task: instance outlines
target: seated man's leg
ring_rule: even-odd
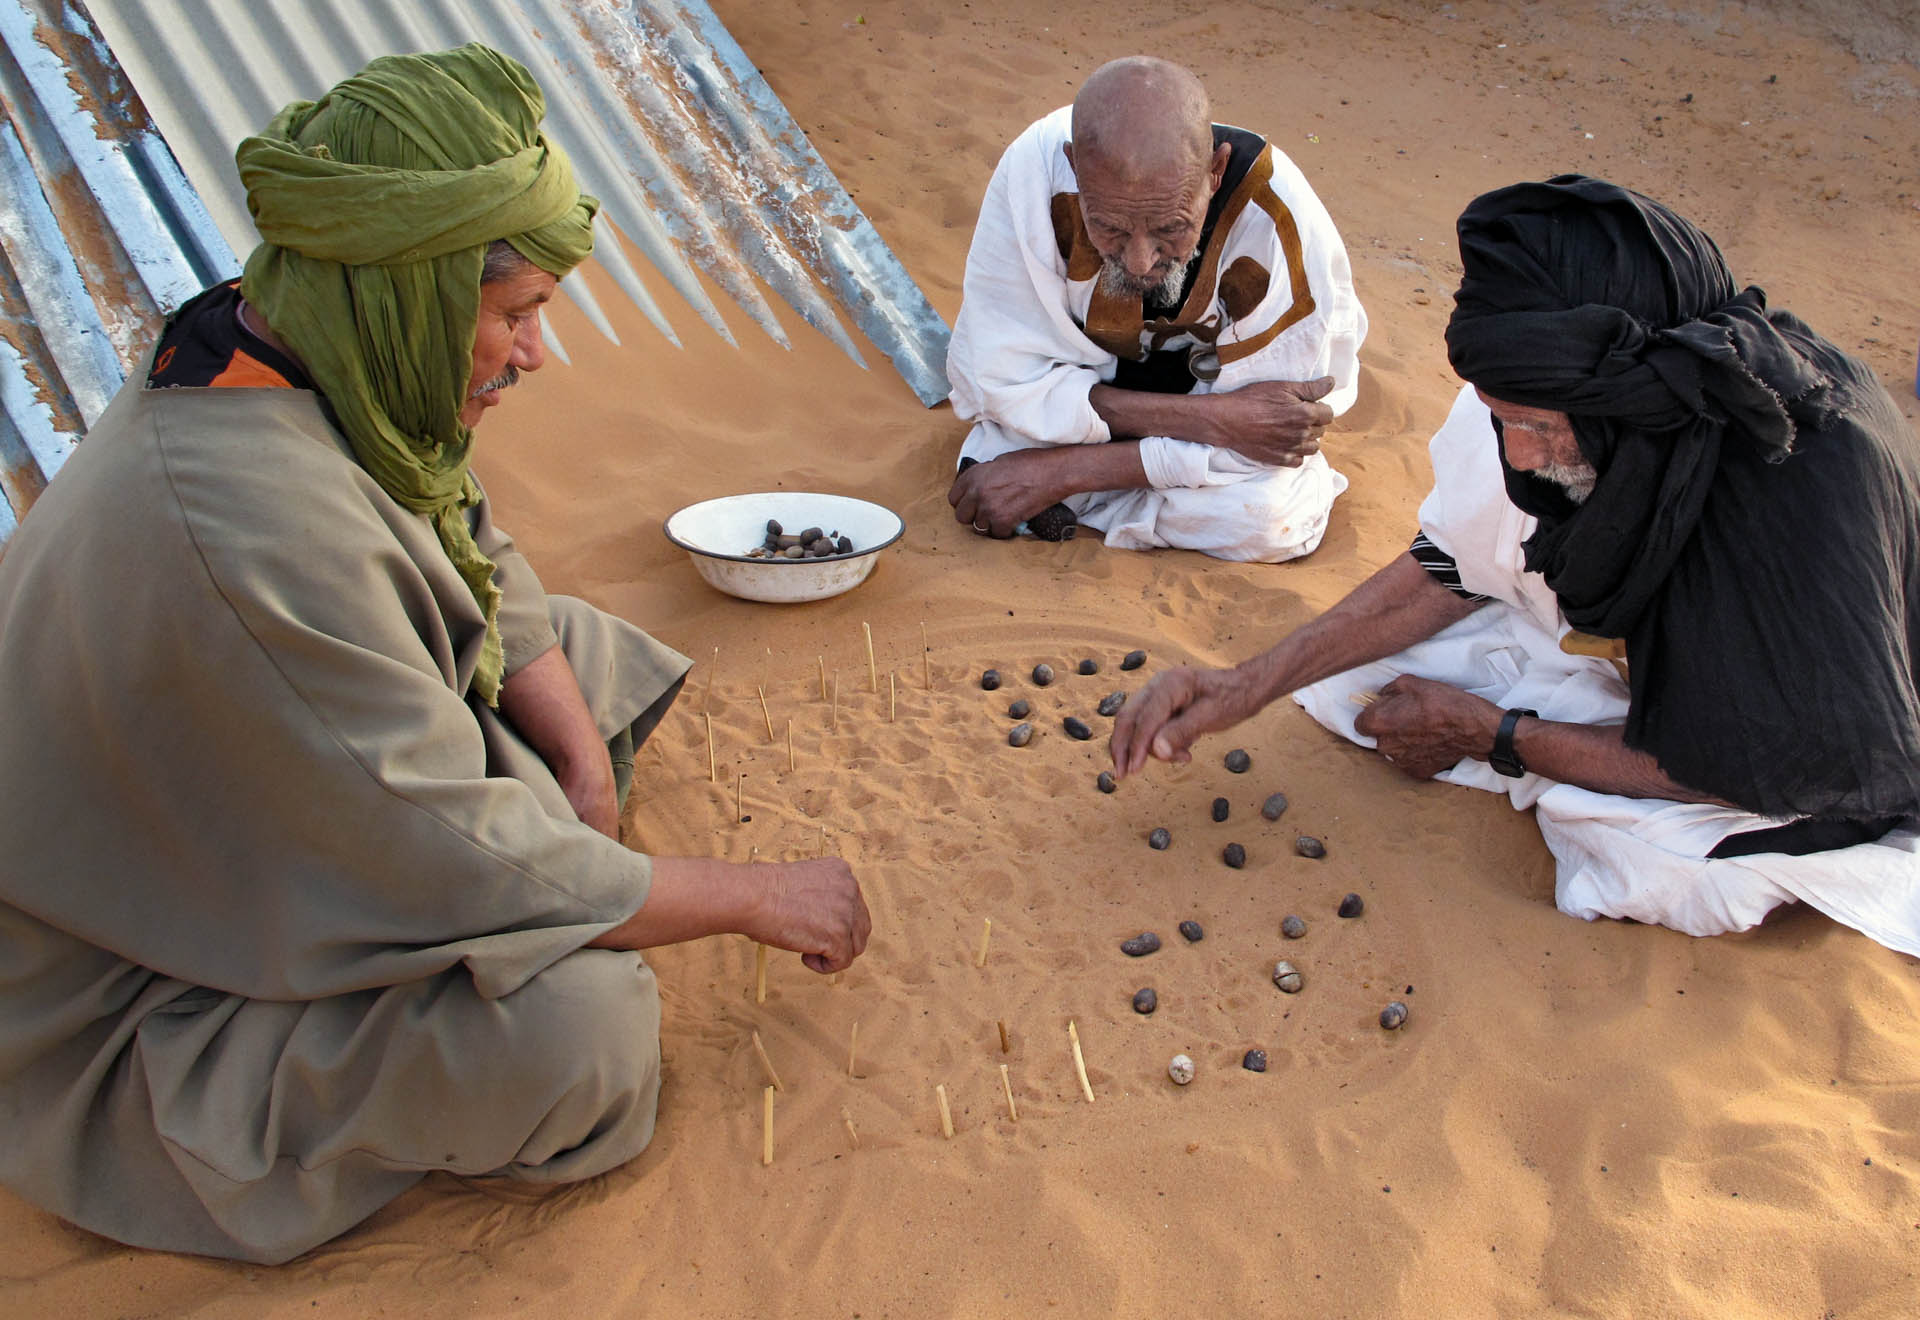
[[[1313,553],[1324,536],[1334,501],[1349,486],[1346,478],[1316,454],[1297,468],[1264,469],[1253,473],[1222,474],[1221,483],[1179,489],[1108,492],[1068,501],[1083,522],[1104,532],[1107,545],[1125,550],[1166,547],[1194,550],[1234,562],[1281,562]]]

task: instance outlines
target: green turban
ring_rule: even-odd
[[[313,102],[290,103],[261,133],[242,141],[235,156],[261,242],[245,264],[241,292],[298,356],[331,407],[360,463],[398,503],[427,516],[486,616],[488,630],[472,689],[493,705],[504,676],[494,565],[475,546],[463,512],[480,498],[469,471],[473,433],[458,420],[470,383],[485,249],[500,239],[558,278],[590,254],[597,201],[580,193],[566,155],[538,130],[546,107],[541,90],[523,66],[484,45],[471,44],[448,52],[381,57]]]

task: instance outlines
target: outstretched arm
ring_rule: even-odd
[[[1331,675],[1392,654],[1443,629],[1479,608],[1440,585],[1409,555],[1402,555],[1364,582],[1339,603],[1259,655],[1229,670],[1174,669],[1157,676],[1121,711],[1109,746],[1120,778],[1144,768],[1149,757],[1182,764],[1190,759],[1190,746],[1200,735],[1232,727],[1287,693]]]
[[[807,966],[818,972],[835,972],[848,966],[866,947],[872,924],[858,884],[846,862],[834,857],[783,863],[741,864],[710,859],[657,857],[652,860],[652,884],[644,904],[626,921],[590,942],[594,947],[644,949],[724,933],[744,934],[762,943],[801,953]]]

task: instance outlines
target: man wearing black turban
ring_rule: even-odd
[[[1464,275],[1447,335],[1451,364],[1469,383],[1433,444],[1436,479],[1413,548],[1321,617],[1235,670],[1168,672],[1128,706],[1113,735],[1116,768],[1130,774],[1152,757],[1184,762],[1197,735],[1231,726],[1289,691],[1322,723],[1376,746],[1406,773],[1504,790],[1537,815],[1559,862],[1558,901],[1570,913],[1638,917],[1701,934],[1750,926],[1776,903],[1801,898],[1894,947],[1920,954],[1920,693],[1920,445],[1870,371],[1750,287],[1738,290],[1714,242],[1682,217],[1639,194],[1593,178],[1566,176],[1485,194],[1458,221]]]

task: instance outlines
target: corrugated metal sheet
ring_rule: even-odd
[[[0,0],[0,189],[0,508],[0,541],[103,406],[165,313],[203,285],[232,274],[255,239],[232,162],[233,147],[288,100],[314,96],[378,54],[485,41],[527,64],[549,95],[548,131],[571,153],[583,185],[605,204],[595,260],[671,343],[680,335],[633,265],[635,249],[716,335],[734,342],[700,277],[726,294],[777,343],[788,344],[763,287],[865,366],[842,315],[889,358],[925,404],[944,398],[947,329],[714,14],[696,0],[20,0]],[[605,335],[615,332],[582,280],[562,286]]]

